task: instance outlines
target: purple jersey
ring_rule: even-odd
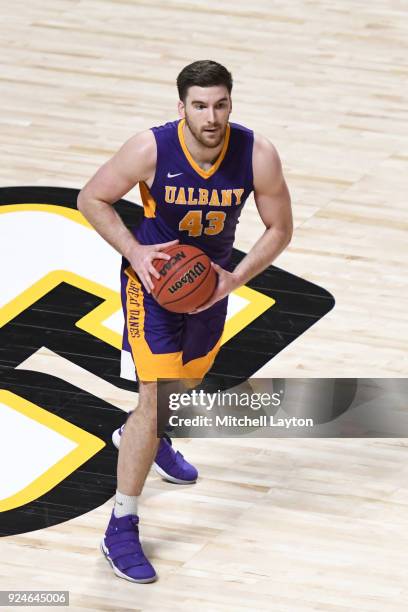
[[[162,126],[152,128],[157,144],[157,162],[155,176],[150,190],[144,182],[140,183],[140,190],[144,207],[144,217],[136,232],[137,239],[143,244],[154,244],[179,239],[181,243],[194,245],[201,249],[214,261],[223,267],[227,266],[232,250],[236,227],[243,205],[253,189],[252,151],[253,147],[253,132],[245,127],[232,123],[228,124],[222,151],[213,166],[208,170],[203,170],[192,158],[186,146],[183,135],[184,120],[166,123]]]

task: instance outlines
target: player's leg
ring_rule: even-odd
[[[140,383],[138,408],[130,415],[123,433],[123,447],[121,441],[118,465],[118,484],[115,506],[102,545],[102,550],[111,564],[116,575],[134,582],[152,582],[156,577],[155,571],[143,553],[139,539],[138,524],[138,498],[142,490],[148,471],[155,457],[159,441],[157,437],[157,404],[156,381],[157,377],[178,379],[182,365],[181,343],[183,323],[183,317],[178,317],[161,309],[151,297],[145,293],[137,278],[128,278],[125,290],[127,331],[135,365]]]
[[[119,450],[117,474],[118,478],[118,490],[127,496],[140,496],[147,475],[151,467],[156,454],[159,441],[157,437],[157,384],[153,382],[139,382],[139,401],[137,409],[129,416],[122,436]]]
[[[101,547],[103,552],[110,563],[116,575],[131,581],[142,583],[151,582],[157,578],[153,567],[145,556],[139,538],[139,532],[138,501],[144,485],[145,480],[154,459],[159,441],[157,435],[156,382],[145,383],[141,382],[139,389],[139,402],[138,407],[127,421],[119,451],[117,475],[117,489],[114,508]]]

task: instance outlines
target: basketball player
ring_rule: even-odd
[[[292,233],[292,218],[290,200],[277,151],[267,139],[238,124],[230,123],[232,78],[227,69],[214,61],[197,61],[185,67],[177,78],[179,120],[139,133],[128,140],[110,161],[104,164],[82,190],[78,199],[78,208],[104,239],[123,255],[121,279],[123,304],[126,324],[124,342],[130,345],[139,383],[139,406],[130,415],[123,430],[116,433],[116,443],[119,447],[117,490],[114,509],[101,546],[116,575],[134,582],[150,582],[156,579],[155,571],[143,552],[139,539],[138,500],[151,465],[163,466],[164,476],[174,476],[174,482],[193,482],[197,476],[195,469],[173,450],[168,440],[157,439],[156,382],[158,378],[183,379],[201,379],[210,368],[219,349],[226,315],[228,295],[267,267],[289,243]],[[152,264],[155,259],[170,259],[163,249],[178,242],[198,246],[209,256],[218,275],[218,286],[208,302],[191,314],[176,314],[163,309],[152,297],[152,277],[160,278]],[[236,225],[245,202],[252,191],[266,230],[235,269],[228,269]],[[144,207],[144,219],[134,233],[127,229],[112,205],[138,183]]]

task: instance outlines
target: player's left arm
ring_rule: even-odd
[[[253,154],[254,195],[257,208],[266,230],[238,265],[233,272],[228,272],[216,264],[212,264],[218,275],[218,284],[216,290],[210,300],[194,312],[196,313],[206,309],[239,287],[243,285],[270,265],[287,246],[291,239],[293,231],[293,223],[290,194],[283,175],[281,162],[278,153],[270,141],[261,136],[255,136]]]
[[[277,151],[270,141],[261,136],[255,136],[253,155],[254,195],[257,208],[260,216],[265,226],[265,231],[233,272],[239,286],[243,285],[270,265],[288,245],[293,233],[293,223],[290,194],[283,175],[281,162]]]

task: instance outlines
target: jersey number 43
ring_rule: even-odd
[[[207,235],[215,235],[223,231],[226,216],[226,212],[216,211],[210,211],[205,216],[205,228],[203,225],[203,211],[199,210],[194,210],[187,213],[179,223],[179,231],[187,231],[189,236],[196,237],[202,235],[203,231]]]

